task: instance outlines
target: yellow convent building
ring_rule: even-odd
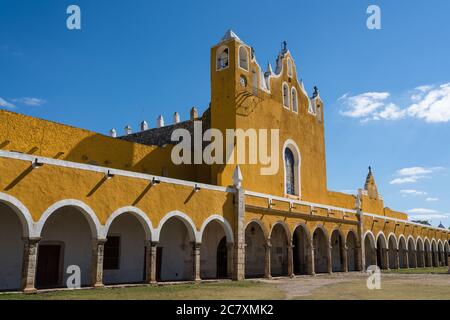
[[[172,125],[164,125],[162,117],[158,119],[158,127],[150,129],[144,121],[139,132],[117,137],[114,129],[109,136],[6,111],[0,111],[0,291],[19,290],[31,293],[44,288],[64,287],[76,266],[81,272],[81,285],[98,287],[106,284],[143,283],[221,278],[240,280],[254,277],[293,276],[303,274],[362,271],[369,265],[377,265],[382,269],[442,266],[448,264],[450,231],[410,222],[407,215],[385,207],[370,169],[363,188],[355,196],[328,190],[327,185],[324,134],[324,105],[317,89],[309,96],[297,75],[295,61],[285,46],[279,54],[276,67],[263,71],[256,61],[253,50],[229,30],[220,42],[211,49],[211,101],[209,107],[201,117],[192,108],[190,120],[181,122],[177,113]],[[170,138],[175,129],[183,128],[192,133],[200,123],[202,132],[216,128],[226,136],[226,129],[279,129],[279,169],[275,175],[261,175],[261,164],[174,164],[170,155],[177,144]],[[231,150],[235,152],[236,144],[231,142]]]

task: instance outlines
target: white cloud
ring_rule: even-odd
[[[442,167],[433,167],[429,168],[423,167],[409,167],[407,168],[403,168],[397,171],[396,174],[398,177],[389,182],[390,184],[397,185],[402,184],[415,183],[419,180],[424,179],[431,178],[430,175],[437,172],[446,169]]]
[[[387,92],[368,92],[355,96],[349,96],[349,94],[343,95],[339,100],[343,102],[347,109],[340,112],[345,116],[356,118],[370,118],[381,108],[385,105],[385,100],[389,98],[390,94]]]
[[[406,211],[411,214],[410,217],[411,220],[415,220],[417,219],[421,220],[442,219],[446,219],[450,218],[450,214],[444,213],[440,213],[439,211],[430,209],[420,208],[417,208],[413,209]]]
[[[424,91],[424,95],[415,96],[416,99],[413,100],[416,102],[407,108],[407,112],[409,116],[425,120],[425,121],[429,123],[450,122],[450,83],[446,83],[434,88],[430,88]]]
[[[353,96],[347,93],[338,99],[344,108],[341,112],[341,114],[348,117],[361,119],[361,123],[376,120],[399,120],[408,117],[423,120],[428,123],[441,123],[450,121],[450,82],[435,86],[433,85],[427,85],[419,86],[410,91],[409,101],[400,106],[393,101],[400,98],[394,97],[388,92],[368,92]]]
[[[15,108],[15,105],[11,103],[0,97],[0,107],[13,108]]]
[[[22,98],[14,99],[13,101],[18,103],[23,104],[27,106],[40,106],[47,102],[43,99],[31,97],[24,97]]]
[[[435,202],[439,201],[439,198],[431,197],[426,198],[426,201],[429,202]]]
[[[401,193],[404,195],[422,196],[427,195],[427,193],[425,192],[412,189],[406,189],[404,190],[400,190],[400,194]]]

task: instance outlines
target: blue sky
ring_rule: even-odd
[[[389,207],[397,210],[410,211],[411,215],[450,225],[450,191],[448,180],[450,165],[450,150],[447,145],[450,134],[450,27],[449,23],[450,4],[449,0],[415,1],[312,0],[280,1],[196,1],[42,0],[38,1],[0,0],[0,104],[2,108],[104,133],[114,126],[120,133],[128,122],[136,129],[144,118],[153,126],[159,113],[167,119],[177,110],[185,120],[193,104],[204,112],[210,99],[209,50],[230,27],[247,43],[254,46],[259,64],[273,63],[280,48],[281,41],[285,40],[296,61],[297,69],[309,93],[316,84],[325,103],[328,184],[332,190],[355,190],[363,185],[368,166],[372,165],[379,190]],[[66,27],[66,9],[71,4],[80,5],[82,17],[82,31],[69,31]],[[366,26],[366,9],[371,3],[381,7],[382,30],[369,30]]]

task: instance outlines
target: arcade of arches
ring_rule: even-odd
[[[29,237],[30,231],[25,219],[15,205],[4,201],[0,203],[1,216],[0,233],[0,249],[2,253],[0,261],[0,287],[2,291],[22,289],[28,290],[64,287],[69,275],[65,272],[70,265],[78,265],[81,271],[81,285],[86,286],[100,286],[108,284],[153,283],[159,281],[177,281],[233,278],[234,241],[232,229],[227,221],[213,217],[204,223],[200,233],[189,218],[180,214],[172,214],[162,221],[156,232],[150,228],[144,217],[135,212],[124,211],[112,218],[105,228],[105,239],[98,239],[99,227],[84,208],[74,205],[60,206],[48,215],[41,226],[40,237]],[[339,227],[330,231],[320,224],[313,227],[300,223],[292,229],[285,222],[275,222],[269,231],[261,220],[251,220],[244,227],[245,249],[244,278],[261,277],[290,277],[323,273],[361,271],[368,265],[377,265],[382,269],[448,266],[449,241],[388,235],[381,232],[376,236],[368,230],[364,235],[364,245],[360,246],[357,229],[349,229],[344,233]]]

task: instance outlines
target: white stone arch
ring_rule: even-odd
[[[20,220],[22,225],[23,237],[31,237],[29,238],[37,237],[35,230],[35,224],[29,211],[27,207],[20,201],[16,198],[10,195],[0,192],[0,201],[6,205],[15,212],[17,216]]]
[[[160,221],[158,227],[154,232],[154,241],[159,241],[161,231],[164,225],[169,219],[174,218],[178,219],[185,225],[188,232],[189,237],[192,242],[200,243],[201,241],[200,233],[197,230],[194,223],[190,217],[184,213],[179,211],[172,211],[165,215]]]
[[[41,237],[42,231],[45,224],[51,215],[59,209],[65,207],[70,207],[78,209],[84,216],[89,224],[92,236],[95,239],[104,239],[102,232],[103,228],[99,221],[97,216],[93,210],[89,206],[83,202],[75,199],[66,199],[57,202],[52,205],[46,210],[44,212],[39,220],[36,225],[36,233],[37,237]]]
[[[297,89],[294,87],[291,88],[291,89],[292,111],[296,113],[298,113],[298,98]]]
[[[127,206],[118,209],[113,212],[109,217],[104,226],[101,234],[103,238],[106,238],[108,234],[110,228],[115,219],[123,214],[129,213],[138,219],[144,230],[146,238],[146,240],[152,240],[154,232],[155,232],[153,228],[152,223],[147,214],[140,209],[136,207],[132,206]]]
[[[433,237],[431,240],[431,250],[435,250],[437,253],[437,243],[435,239]]]
[[[424,251],[425,247],[424,240],[419,236],[416,240],[416,249],[419,250]],[[421,244],[421,246],[418,245]]]
[[[390,242],[391,237],[393,237],[395,245],[396,245],[396,246],[395,250],[396,249],[398,248],[398,240],[395,234],[391,232],[391,234],[390,232],[387,238],[387,241],[388,249],[394,249],[390,247],[390,246],[391,240]]]
[[[403,234],[401,234],[398,238],[397,248],[400,249],[400,244],[402,240],[403,240],[403,241],[405,245],[405,249],[409,248],[407,247],[408,243],[407,240]]]
[[[313,230],[311,234],[311,241],[313,241],[314,233],[319,229],[321,229],[325,236],[328,244],[329,244],[330,240],[330,236],[331,236],[326,229],[322,224],[318,224]]]
[[[410,240],[412,240],[413,246],[412,250],[413,249],[415,252],[417,247],[416,242],[413,236],[409,235],[411,236],[408,236],[407,240],[408,250],[410,249],[409,246]]]
[[[444,250],[448,253],[450,253],[450,245],[448,240],[446,240],[444,246]]]
[[[244,230],[247,230],[248,226],[253,223],[254,223],[258,224],[262,231],[265,239],[269,239],[270,235],[266,227],[262,221],[258,219],[252,219],[246,224]]]
[[[349,238],[350,234],[354,234],[353,235],[355,241],[355,245],[357,246],[360,245],[360,242],[357,236],[357,231],[352,228],[350,228],[344,236],[345,236],[344,239],[347,246],[347,241]]]
[[[379,231],[376,238],[376,244],[378,249],[378,241],[380,238],[380,236],[382,240],[384,245],[384,248],[388,248],[388,243],[385,235],[384,232],[380,231]]]
[[[299,222],[301,223],[297,223],[294,227],[291,234],[293,236],[298,228],[302,228],[304,230],[307,237],[307,240],[310,241],[311,239],[311,233],[308,227],[304,222]]]
[[[283,145],[282,154],[284,177],[283,183],[284,189],[284,194],[287,194],[286,182],[287,174],[286,170],[285,151],[288,147],[291,150],[294,156],[294,168],[295,188],[295,192],[296,196],[301,197],[301,153],[299,148],[295,141],[291,139],[287,139]]]
[[[440,249],[442,252],[444,248],[442,243],[441,239],[438,239],[437,244],[438,251]]]
[[[272,225],[269,236],[269,240],[272,235],[274,229],[277,225],[281,225],[285,232],[285,235],[288,243],[291,243],[292,239],[292,235],[291,234],[288,226],[285,222],[281,221],[277,221]]]
[[[210,216],[204,221],[202,225],[199,233],[199,237],[200,241],[202,241],[205,229],[209,224],[210,223],[214,221],[218,222],[222,227],[225,233],[227,241],[227,243],[234,243],[234,239],[233,232],[232,228],[228,221],[222,216],[220,215],[215,214]]]
[[[249,69],[249,60],[250,62],[248,50],[246,46],[244,45],[240,45],[238,51],[238,64],[239,68],[244,69],[242,70],[248,71]]]
[[[376,239],[373,233],[369,230],[365,232],[363,239],[363,240],[365,244],[365,240],[367,236],[369,240],[370,240],[371,244],[375,250],[376,248]]]

